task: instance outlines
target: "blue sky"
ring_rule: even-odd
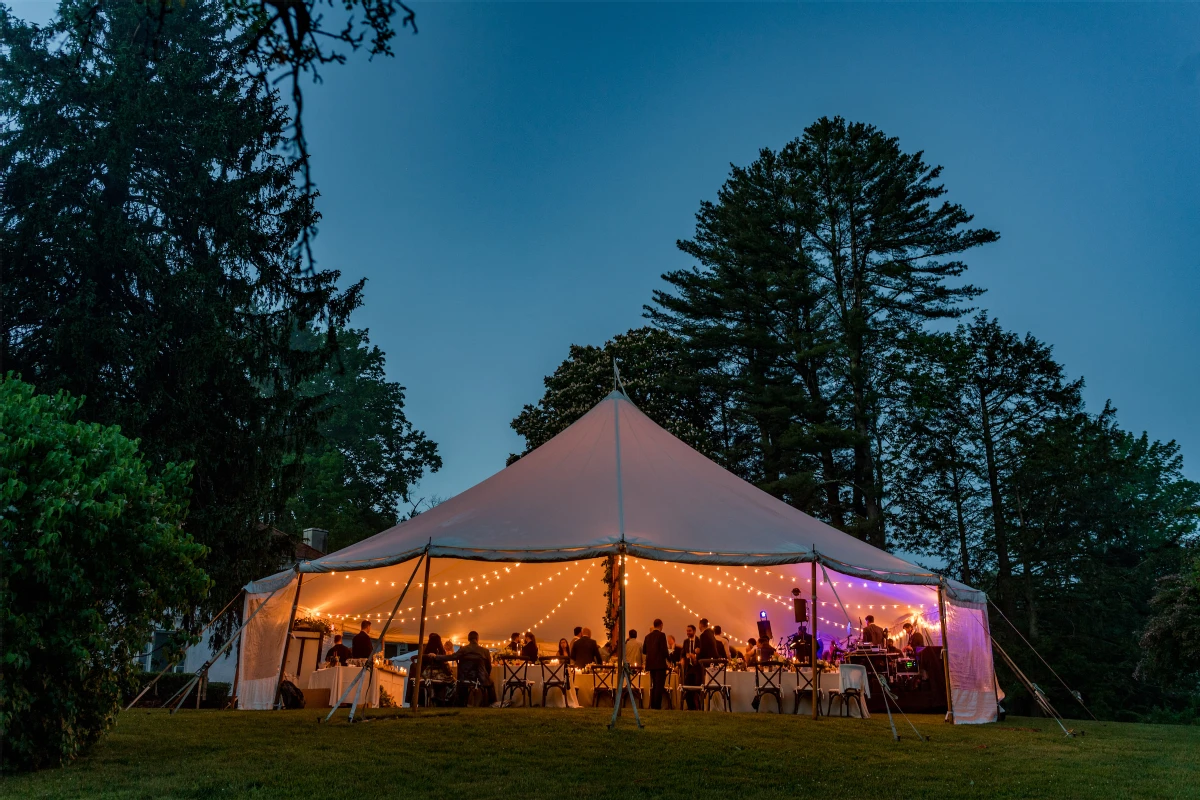
[[[950,195],[1002,236],[1001,242],[969,255],[971,281],[990,290],[979,302],[1008,327],[1049,341],[1072,376],[1084,375],[1093,410],[1111,398],[1125,428],[1182,443],[1190,477],[1200,478],[1200,422],[1195,411],[1200,382],[1196,345],[1200,335],[1200,6],[1154,4],[770,5],[413,3],[421,33],[397,35],[397,57],[327,69],[324,84],[309,89],[307,117],[324,218],[316,250],[323,265],[368,278],[367,303],[355,319],[388,354],[390,376],[408,386],[409,418],[440,444],[446,468],[424,481],[417,494],[453,495],[498,470],[521,443],[507,425],[523,404],[541,397],[541,379],[563,359],[570,343],[598,343],[642,322],[641,310],[664,271],[690,264],[673,243],[691,234],[698,203],[715,195],[731,163],[747,164],[762,146],[780,147],[822,114],[870,122],[943,167]],[[46,0],[14,3],[23,17],[48,16]]]

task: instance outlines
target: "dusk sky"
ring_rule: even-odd
[[[1093,412],[1111,398],[1124,428],[1182,444],[1189,477],[1200,478],[1199,370],[1196,350],[1200,327],[1200,6],[1151,4],[947,5],[431,4],[414,0],[420,33],[397,35],[394,58],[327,68],[324,85],[308,88],[307,122],[324,217],[316,249],[322,265],[368,280],[366,305],[354,319],[388,355],[389,374],[408,388],[408,417],[440,444],[446,468],[424,481],[417,495],[452,496],[503,467],[507,455],[523,447],[508,422],[543,393],[542,379],[565,357],[570,343],[597,344],[643,322],[642,310],[664,271],[690,265],[674,243],[691,235],[699,201],[714,198],[732,163],[747,164],[761,147],[779,148],[823,114],[870,122],[944,168],[944,183],[981,225],[1000,231],[1001,242],[967,254],[970,281],[989,290],[978,302],[1007,327],[1048,341],[1072,377],[1084,375]],[[19,16],[47,18],[53,6],[44,0],[14,3]]]

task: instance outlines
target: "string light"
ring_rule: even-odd
[[[545,623],[562,607],[563,603],[567,603],[574,594],[574,590],[577,589],[591,571],[593,563],[589,562],[583,574],[568,592],[566,596],[545,614],[537,623],[529,625],[527,629],[531,631]]]

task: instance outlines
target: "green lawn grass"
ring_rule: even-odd
[[[7,778],[0,785],[0,798],[213,798],[217,797],[294,798],[418,796],[609,798],[668,798],[820,796],[835,797],[1200,797],[1200,728],[1113,723],[1075,723],[1086,735],[1069,740],[1048,720],[1017,719],[989,726],[949,726],[936,717],[918,716],[912,720],[932,741],[920,742],[905,725],[899,742],[893,742],[885,715],[867,721],[768,715],[664,712],[647,714],[644,731],[623,715],[618,731],[606,729],[609,712],[590,710],[463,709],[371,712],[371,721],[350,725],[343,710],[330,724],[317,724],[317,711],[267,712],[184,711],[173,718],[159,710],[126,712],[90,756],[65,769]]]

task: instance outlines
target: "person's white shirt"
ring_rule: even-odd
[[[642,667],[643,663],[643,654],[641,642],[636,639],[628,639],[625,648],[625,656],[626,662],[632,666]]]

